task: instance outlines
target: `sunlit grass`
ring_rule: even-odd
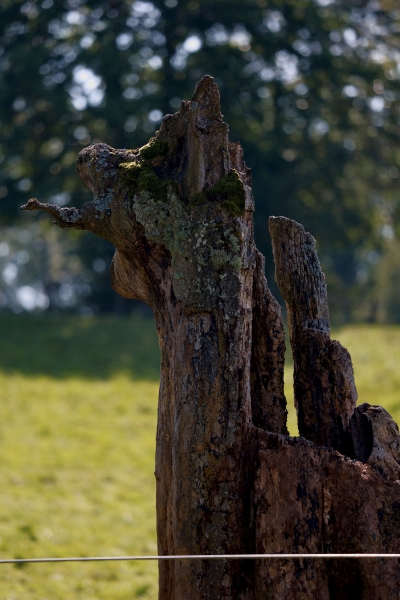
[[[98,319],[58,318],[37,319],[20,317],[0,317],[0,407],[0,553],[1,557],[80,556],[101,555],[152,554],[156,552],[154,462],[159,355],[153,320],[135,317],[128,319],[102,318]],[[157,596],[157,565],[153,562],[139,563],[106,563],[34,565],[22,567],[0,566],[0,600],[124,600],[138,598],[155,600]],[[378,403],[383,405],[400,421],[400,327],[350,326],[333,332],[333,336],[349,349],[353,357],[360,402]],[[286,371],[288,403],[292,407],[291,371],[289,366]],[[296,434],[295,411],[290,407],[290,432]]]
[[[156,554],[154,463],[156,404],[158,386],[156,382],[135,381],[124,375],[116,375],[108,381],[92,381],[75,378],[59,381],[43,376],[18,375],[0,375],[1,418],[0,519],[0,551],[2,556],[18,557]],[[29,599],[69,599],[72,592],[74,598],[116,598],[155,597],[157,576],[155,563],[104,563],[100,564],[38,565],[22,568],[2,567],[0,577],[2,594],[12,590],[15,594],[0,597],[20,599],[23,590],[29,590]]]
[[[155,430],[158,383],[153,374],[158,372],[159,356],[153,321],[103,319],[99,322],[74,319],[38,321],[14,318],[2,323],[2,332],[9,335],[7,343],[2,337],[0,360],[4,371],[0,374],[1,417],[0,422],[0,490],[0,553],[2,557],[74,556],[156,554],[154,464]],[[0,567],[0,600],[66,600],[156,598],[157,566],[155,562],[121,563],[81,563]],[[14,355],[15,372],[9,356]]]

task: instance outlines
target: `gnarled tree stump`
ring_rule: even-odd
[[[240,145],[228,140],[228,127],[222,120],[218,88],[211,77],[205,77],[197,86],[191,101],[183,101],[179,113],[165,116],[155,138],[139,150],[116,150],[104,144],[95,144],[81,151],[77,159],[77,173],[94,194],[94,201],[82,209],[54,207],[31,199],[23,210],[44,210],[53,216],[58,226],[90,231],[112,242],[117,249],[111,266],[111,284],[123,297],[140,299],[153,307],[162,355],[156,454],[158,553],[163,554],[209,554],[315,552],[400,552],[400,444],[397,426],[385,410],[367,405],[355,408],[357,397],[350,356],[338,343],[330,340],[326,287],[312,238],[299,224],[282,217],[270,220],[278,283],[287,304],[295,369],[295,395],[301,438],[288,437],[283,380],[285,343],[281,309],[266,285],[263,260],[254,243],[252,214],[254,209],[250,171],[244,164]],[[167,561],[160,563],[160,600],[216,599],[333,600],[392,600],[400,598],[400,568],[397,560],[351,560],[213,561]]]

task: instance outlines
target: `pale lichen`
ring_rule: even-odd
[[[100,149],[97,159],[95,168],[97,172],[99,172],[103,169],[107,169],[108,165],[108,159],[111,153],[110,149],[108,147],[104,147]]]
[[[113,188],[109,188],[106,195],[102,196],[97,196],[94,198],[93,203],[96,209],[96,212],[102,213],[108,209],[110,204],[111,203],[113,198],[114,190]]]
[[[217,306],[220,301],[226,303],[235,297],[235,291],[238,285],[238,275],[242,265],[241,254],[241,236],[231,215],[226,213],[221,190],[231,189],[233,180],[236,187],[236,175],[229,174],[223,183],[213,187],[220,201],[211,200],[199,205],[185,202],[179,195],[177,182],[159,178],[148,162],[138,157],[135,161],[119,164],[120,177],[127,192],[127,204],[133,211],[139,223],[141,223],[149,240],[164,245],[171,254],[174,293],[184,306],[206,310]]]

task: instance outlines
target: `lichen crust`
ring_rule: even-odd
[[[226,210],[222,202],[213,202],[209,200],[204,204],[184,203],[179,195],[176,182],[169,180],[160,180],[145,160],[120,164],[121,179],[125,187],[127,208],[133,212],[138,222],[142,225],[149,240],[163,245],[170,251],[173,277],[173,288],[176,296],[186,308],[195,308],[201,310],[209,310],[216,307],[222,302],[225,312],[239,288],[239,271],[242,265],[241,254],[242,249],[241,236],[237,228],[236,221]],[[236,306],[232,306],[232,312],[236,312]]]

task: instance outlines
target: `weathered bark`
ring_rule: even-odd
[[[153,307],[162,355],[156,454],[158,553],[163,554],[222,554],[272,552],[398,550],[400,490],[394,463],[398,464],[398,434],[388,414],[372,407],[354,410],[356,396],[350,357],[340,345],[330,340],[326,291],[311,237],[294,221],[273,220],[272,229],[278,281],[288,306],[296,374],[295,387],[300,429],[306,440],[287,437],[285,400],[283,391],[284,333],[280,308],[268,289],[264,274],[264,260],[255,248],[252,219],[251,173],[244,164],[240,145],[228,141],[228,128],[221,118],[218,88],[209,76],[199,82],[191,102],[183,102],[179,113],[165,116],[155,139],[138,151],[116,150],[102,143],[88,147],[79,154],[76,165],[82,181],[94,191],[94,201],[82,210],[60,208],[30,200],[24,210],[44,210],[54,217],[56,225],[88,230],[113,242],[116,250],[111,269],[112,286],[124,297],[141,299]],[[161,562],[159,600],[211,599],[338,599],[355,598],[387,600],[400,597],[393,582],[400,578],[399,563],[345,562],[301,562],[203,561]]]
[[[252,422],[256,426],[269,431],[287,434],[286,419],[287,415],[285,398],[282,385],[284,365],[285,339],[280,306],[269,290],[264,273],[265,259],[257,250],[255,257],[255,268],[253,278],[252,335],[251,376],[251,394]]]
[[[400,525],[400,482],[389,481],[370,466],[347,458],[333,450],[316,446],[302,438],[294,439],[258,431],[258,460],[255,485],[257,552],[262,553],[276,552],[321,553],[398,553]],[[284,560],[271,563],[264,561],[257,562],[254,598],[280,600],[397,600],[400,596],[400,569],[398,560],[379,560],[375,559],[351,560],[338,559],[334,560]]]
[[[329,314],[325,278],[320,266],[315,248],[315,240],[300,224],[283,217],[270,217],[270,226],[276,269],[276,279],[287,307],[289,330],[294,362],[294,393],[300,434],[319,445],[332,447],[349,456],[354,456],[350,431],[350,420],[356,404],[357,396],[351,360],[348,351],[337,342],[330,339]]]
[[[395,481],[400,480],[400,438],[398,426],[386,410],[379,406],[372,406],[366,403],[357,407],[351,419],[351,429],[356,459],[364,463],[367,462],[385,478]]]

